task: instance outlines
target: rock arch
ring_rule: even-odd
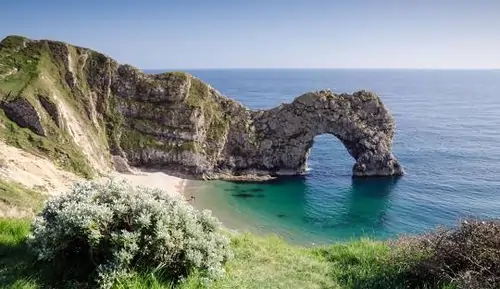
[[[314,141],[314,137],[325,133],[333,135],[341,141],[355,161],[352,172],[354,177],[377,176],[395,176],[403,174],[403,169],[392,153],[392,144],[395,127],[394,120],[377,95],[370,92],[360,91],[353,94],[336,94],[329,90],[323,90],[304,94],[298,97],[291,104],[284,104],[272,109],[252,112],[251,121],[254,131],[249,130],[244,133],[252,135],[241,137],[251,143],[253,138],[253,145],[243,145],[229,142],[233,147],[228,153],[233,162],[231,169],[243,173],[257,173],[261,171],[267,171],[273,174],[302,174],[305,170],[308,156]]]

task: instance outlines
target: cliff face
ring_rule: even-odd
[[[107,56],[91,50],[54,41],[35,41],[16,36],[9,36],[0,43],[0,137],[8,143],[45,155],[71,170],[90,175],[108,170],[111,166],[111,156],[120,156],[133,166],[153,166],[206,178],[216,178],[244,174],[295,174],[304,172],[308,154],[316,135],[330,133],[340,139],[356,162],[353,169],[353,176],[401,175],[403,170],[391,152],[394,122],[390,114],[376,95],[363,91],[351,95],[322,91],[307,93],[296,98],[293,102],[268,110],[252,111],[235,101],[222,96],[218,91],[189,74],[178,72],[148,75],[129,65],[121,65]]]

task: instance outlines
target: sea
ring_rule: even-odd
[[[267,183],[237,183],[218,181],[193,181],[188,183],[185,194],[196,197],[192,204],[197,208],[210,210],[228,229],[252,232],[261,235],[277,235],[293,243],[302,244],[322,244],[360,238],[386,239],[408,234],[418,234],[441,226],[454,227],[464,218],[499,218],[500,212],[500,70],[425,70],[333,69],[236,69],[232,70],[184,70],[209,83],[223,94],[239,101],[252,109],[265,109],[289,102],[305,92],[327,88],[339,93],[369,90],[379,95],[394,117],[396,124],[393,152],[405,169],[406,175],[399,178],[379,178],[357,179],[350,176],[354,162],[340,141],[331,135],[317,135],[308,162],[309,171],[303,176],[281,178]],[[166,70],[146,72],[153,73],[170,71]]]

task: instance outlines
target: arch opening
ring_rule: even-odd
[[[334,135],[326,133],[315,136],[312,141],[304,160],[304,173],[309,174],[320,175],[321,177],[342,176],[350,176],[352,172],[351,169],[355,161],[346,149],[342,142]]]

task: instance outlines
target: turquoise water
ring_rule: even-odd
[[[400,179],[374,179],[352,180],[351,169],[354,162],[340,142],[332,136],[324,135],[316,137],[309,161],[310,172],[304,177],[288,178],[265,184],[240,184],[224,182],[196,182],[189,185],[187,193],[196,195],[195,206],[210,209],[229,228],[252,231],[263,234],[277,233],[292,241],[300,243],[321,243],[363,236],[385,238],[404,233],[417,233],[442,225],[455,225],[460,217],[500,217],[500,71],[390,70],[202,70],[190,72],[211,84],[224,94],[240,101],[251,108],[270,108],[308,91],[326,88],[339,92],[352,92],[363,88],[376,92],[391,111],[396,121],[396,132],[393,151],[408,174]]]

